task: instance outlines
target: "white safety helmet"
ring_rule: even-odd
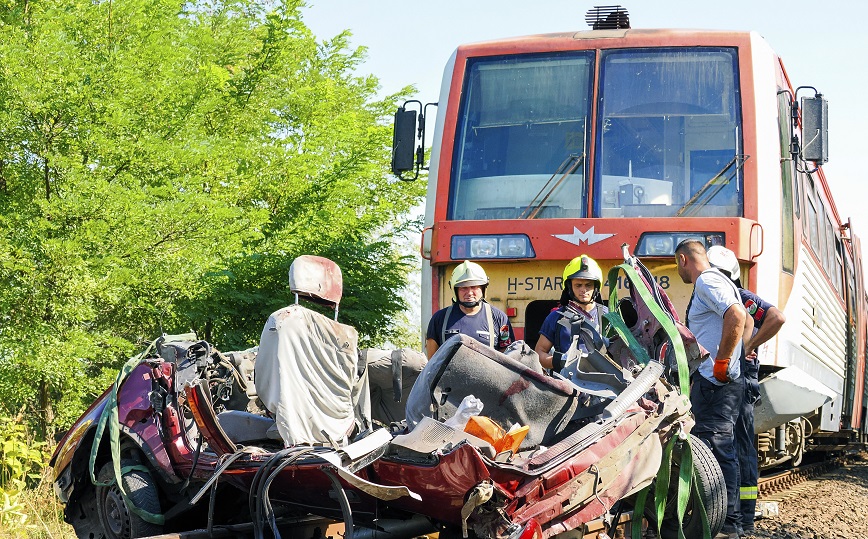
[[[740,281],[740,267],[739,262],[734,252],[727,248],[720,245],[711,246],[707,251],[707,257],[710,265],[724,272],[734,281]]]
[[[453,270],[449,285],[452,290],[453,301],[459,302],[456,289],[459,287],[476,286],[482,286],[483,299],[488,283],[489,285],[489,279],[482,267],[478,264],[470,261],[464,261]]]

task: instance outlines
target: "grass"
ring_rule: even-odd
[[[36,487],[23,491],[19,499],[23,506],[23,512],[27,514],[27,520],[23,527],[11,529],[0,527],[0,539],[57,539],[76,538],[72,527],[63,521],[63,508],[53,491],[50,475],[50,470],[46,469],[42,475],[42,479]]]

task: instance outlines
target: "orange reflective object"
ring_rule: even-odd
[[[529,426],[520,427],[508,433],[503,428],[490,418],[483,416],[473,416],[469,418],[464,430],[468,433],[473,435],[491,444],[495,449],[497,453],[509,450],[515,453],[526,436],[529,430]]]
[[[523,426],[507,433],[500,439],[499,443],[495,444],[495,448],[498,453],[509,450],[515,453],[517,453],[521,443],[526,436],[529,430],[529,426]]]

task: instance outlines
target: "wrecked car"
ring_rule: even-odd
[[[519,341],[502,354],[461,335],[450,338],[429,361],[410,361],[403,351],[383,356],[391,380],[377,382],[372,392],[371,353],[358,350],[356,330],[335,320],[342,291],[340,269],[328,259],[304,255],[293,262],[289,280],[297,302],[270,315],[257,349],[224,353],[192,335],[162,336],[124,366],[115,383],[79,419],[61,441],[52,458],[55,491],[65,506],[65,517],[80,537],[116,539],[198,529],[227,531],[236,536],[321,537],[330,521],[342,522],[346,538],[386,533],[391,537],[413,537],[439,530],[442,537],[541,539],[572,532],[562,537],[582,537],[593,521],[610,533],[624,520],[656,526],[664,537],[677,537],[680,526],[688,537],[713,536],[722,526],[726,505],[722,474],[708,448],[690,438],[692,422],[685,386],[688,364],[682,341],[661,348],[661,332],[643,336],[648,310],[641,307],[661,292],[634,270],[631,276],[653,293],[642,296],[637,285],[614,312],[612,338],[608,342],[578,317],[561,320],[575,335],[565,370],[547,375],[532,350]],[[394,400],[387,417],[372,415],[371,396],[378,393]],[[334,308],[334,319],[297,303],[299,296]],[[625,272],[639,264],[626,256]],[[618,316],[629,311],[628,323]]]

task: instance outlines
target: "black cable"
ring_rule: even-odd
[[[219,481],[219,477],[215,481],[211,490],[209,498],[209,504],[207,520],[207,531],[208,537],[213,537],[212,530],[213,532],[213,521],[214,511],[216,499],[217,485]]]
[[[213,473],[211,476],[194,496],[188,500],[179,503],[165,513],[167,521],[195,506],[207,490],[216,483],[220,475],[236,460],[246,453],[242,448],[226,458],[221,458],[222,462]]]
[[[261,510],[260,514],[263,521],[268,520],[275,538],[278,539],[281,537],[277,528],[276,518],[270,501],[270,497],[269,493],[271,484],[281,471],[300,458],[314,452],[316,448],[310,447],[305,447],[301,448],[295,448],[289,456],[275,467],[273,471],[270,472],[260,488],[261,492],[259,498],[259,503]]]
[[[623,510],[623,499],[616,502],[615,506],[617,509],[615,513],[612,521],[606,528],[606,533],[611,537],[616,536],[615,531],[619,523]]]
[[[270,486],[268,479],[276,467],[280,466],[280,470],[291,463],[304,454],[314,451],[311,447],[294,447],[281,450],[275,453],[264,462],[257,471],[251,483],[249,498],[249,509],[254,526],[254,539],[264,539],[265,522],[269,518],[270,504],[267,490]],[[292,457],[284,464],[282,460],[288,457]]]
[[[274,454],[262,463],[254,476],[250,487],[248,503],[248,507],[254,527],[254,535],[255,539],[264,539],[263,530],[263,523],[259,517],[259,509],[258,505],[259,493],[259,485],[263,478],[274,465],[274,464],[292,451],[292,449],[284,449]]]
[[[345,524],[345,533],[343,539],[353,539],[354,531],[352,512],[346,493],[335,474],[330,469],[322,468],[322,471],[329,477],[335,489],[340,504],[344,522]]]
[[[182,486],[180,487],[179,492],[183,493],[187,489],[194,474],[200,455],[204,437],[200,430],[198,434],[199,434],[196,448],[194,452],[190,474],[186,477],[184,482]]]
[[[284,450],[274,454],[267,460],[260,465],[251,482],[248,501],[248,508],[254,527],[254,539],[260,539],[263,537],[262,530],[262,526],[258,519],[256,502],[257,498],[257,486],[264,471],[264,470],[276,456],[286,450]]]

